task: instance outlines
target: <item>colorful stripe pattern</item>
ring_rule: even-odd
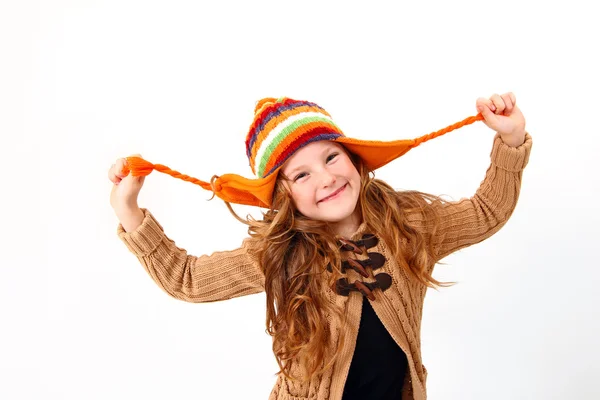
[[[254,120],[246,138],[246,152],[249,159],[251,169],[257,178],[265,178],[275,171],[290,157],[298,150],[310,143],[321,140],[333,140],[344,135],[324,109],[314,103],[286,98],[266,98],[259,101],[256,107]]]

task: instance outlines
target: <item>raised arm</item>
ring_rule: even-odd
[[[120,223],[117,229],[118,236],[138,259],[155,283],[169,295],[180,300],[197,303],[219,301],[257,293],[264,291],[264,277],[257,262],[248,253],[249,239],[244,240],[240,248],[230,251],[215,252],[209,255],[195,256],[189,255],[186,250],[177,247],[174,241],[167,237],[161,225],[147,209],[142,208],[144,218],[141,224],[133,231],[127,233]]]
[[[482,182],[476,192],[474,196],[457,201],[440,203],[435,201],[432,205],[440,215],[441,222],[435,235],[431,235],[432,221],[425,219],[419,212],[408,216],[409,221],[431,241],[435,250],[435,262],[458,250],[483,241],[497,232],[506,224],[516,207],[520,191],[523,171],[528,162],[532,145],[532,137],[526,132],[524,143],[517,147],[512,147],[503,142],[499,134],[494,137],[493,147],[490,155],[491,163]]]

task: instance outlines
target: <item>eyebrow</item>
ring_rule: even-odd
[[[306,168],[308,166],[305,164],[298,166],[293,169],[289,171],[289,175],[293,175],[296,171],[301,170]],[[327,146],[321,154],[321,156],[329,152],[333,149],[333,150],[337,149],[333,146]]]

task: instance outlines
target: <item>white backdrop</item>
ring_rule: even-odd
[[[276,364],[265,328],[265,293],[218,303],[192,304],[172,299],[158,288],[116,235],[117,220],[109,204],[108,168],[118,158],[137,152],[147,159],[204,180],[231,171],[251,177],[243,143],[258,98],[286,96],[315,101],[329,111],[348,136],[378,140],[411,138],[435,131],[475,114],[476,98],[514,91],[534,142],[517,209],[506,226],[487,241],[449,256],[434,272],[435,278],[460,282],[452,288],[428,292],[423,316],[423,359],[429,371],[428,390],[430,399],[599,399],[598,293],[598,134],[598,23],[587,2],[461,1],[416,2],[238,1],[0,1],[0,97],[2,250],[0,254],[0,399],[267,399],[275,380]],[[473,195],[487,170],[494,132],[480,121],[426,143],[376,173],[399,189],[417,189],[458,199]],[[224,204],[197,186],[154,172],[140,194],[140,205],[151,210],[178,245],[197,255],[238,247],[247,230],[230,215]],[[237,206],[241,215],[258,211]]]

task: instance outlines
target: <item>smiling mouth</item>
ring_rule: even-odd
[[[339,189],[330,195],[320,200],[318,203],[326,201],[330,199],[343,191],[346,187],[348,183],[347,183],[344,185]]]

